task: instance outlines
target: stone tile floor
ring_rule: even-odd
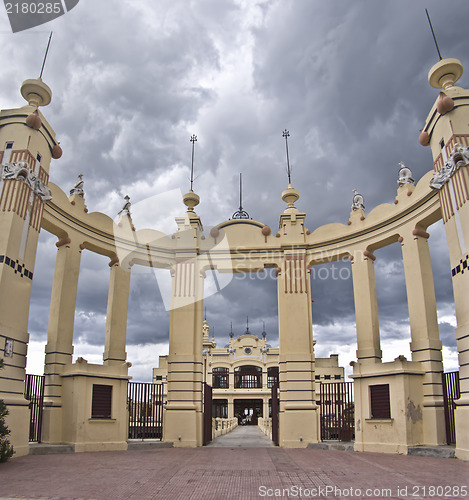
[[[196,449],[167,448],[143,451],[87,453],[20,457],[0,465],[0,497],[7,498],[68,500],[175,499],[201,499],[208,500],[272,498],[283,494],[284,498],[469,498],[463,487],[469,484],[469,463],[451,459],[307,449],[205,447]]]

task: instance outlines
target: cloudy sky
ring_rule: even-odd
[[[288,129],[293,182],[302,195],[296,206],[307,213],[307,225],[311,230],[326,223],[348,221],[353,187],[363,193],[368,213],[377,204],[394,201],[399,160],[403,160],[418,180],[432,167],[431,151],[418,144],[418,134],[438,93],[427,82],[427,72],[438,59],[424,9],[429,8],[443,57],[457,57],[469,69],[467,23],[469,8],[467,0],[434,1],[312,0],[101,0],[82,0],[69,14],[37,28],[12,35],[6,13],[0,9],[3,66],[0,75],[0,104],[2,108],[23,106],[19,90],[22,80],[39,75],[49,30],[55,31],[43,79],[53,90],[53,101],[43,112],[55,130],[65,154],[51,165],[51,180],[67,192],[80,172],[84,174],[87,207],[114,217],[123,204],[123,195],[130,194],[137,229],[153,226],[168,232],[176,230],[172,218],[184,211],[179,195],[189,189],[191,134],[197,134],[194,189],[202,199],[197,211],[206,227],[228,219],[238,207],[238,175],[244,173],[244,207],[251,217],[275,228],[284,206],[280,193],[286,188],[284,129]],[[260,335],[264,320],[271,345],[278,343],[276,281],[268,275],[237,275],[222,292],[206,299],[207,316],[220,346],[226,343],[231,321],[236,335],[245,332],[247,315],[251,331]],[[353,360],[356,347],[352,285],[349,264],[341,263],[341,279],[316,267],[312,284],[314,332],[318,357],[338,352],[342,366]],[[128,358],[133,364],[131,374],[135,380],[149,381],[158,356],[167,352],[169,314],[165,312],[155,276],[133,268],[128,324]],[[95,363],[102,359],[109,270],[108,259],[84,251],[75,322],[75,354]],[[407,353],[410,337],[400,245],[377,251],[376,269],[382,345],[386,361]],[[31,336],[29,372],[41,373],[56,250],[54,237],[41,231],[29,326]],[[430,228],[430,241],[446,370],[457,368],[454,335],[455,323],[447,246],[441,222]],[[139,205],[172,191],[169,201],[148,216],[139,216]],[[468,86],[465,74],[459,85]]]

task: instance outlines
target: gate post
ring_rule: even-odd
[[[445,227],[449,251],[457,326],[455,332],[459,354],[460,376],[460,397],[456,404],[455,418],[456,432],[456,457],[465,460],[469,459],[469,305],[467,298],[469,293],[469,284],[467,268],[469,263],[469,197],[468,193],[469,181],[469,122],[468,118],[469,90],[454,85],[463,74],[463,66],[459,60],[451,58],[441,60],[430,69],[428,79],[431,86],[442,91],[427,116],[424,131],[429,138],[427,143],[431,148],[434,168],[436,173],[429,185],[438,191],[443,220]],[[443,97],[451,104],[450,109],[442,109],[440,103]]]
[[[202,228],[200,219],[193,211],[193,201],[199,198],[192,191],[183,198],[189,209],[185,217],[176,219],[179,231],[175,234],[177,248],[175,257],[176,261],[172,269],[172,286],[169,340],[167,402],[164,413],[164,441],[173,442],[175,447],[196,447],[202,445],[203,435],[203,409],[202,405],[203,363],[202,356],[203,288],[205,274],[201,268],[194,242],[198,241],[197,237]]]
[[[418,230],[403,232],[402,249],[411,334],[411,340],[412,361],[421,362],[425,372],[422,382],[424,387],[422,416],[423,420],[423,442],[427,445],[440,445],[445,443],[445,429],[444,410],[441,373],[443,372],[442,353],[442,344],[439,333],[434,285],[430,253],[428,243],[428,233]]]
[[[306,259],[304,251],[294,251],[286,250],[281,270],[278,275],[279,357],[279,382],[280,391],[279,432],[279,444],[283,447],[305,447],[310,443],[318,442],[318,411],[315,403],[314,380],[314,359],[313,348],[310,279],[309,273],[306,267]]]

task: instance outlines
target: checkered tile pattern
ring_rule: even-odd
[[[33,280],[33,273],[25,268],[24,264],[21,264],[18,259],[15,260],[3,255],[0,255],[0,264],[3,264],[12,268],[15,274],[19,274],[21,278],[25,277]]]
[[[461,259],[459,264],[454,268],[452,270],[452,275],[453,277],[459,273],[464,274],[464,273],[468,268],[469,258],[469,254],[468,256],[467,254],[465,259]]]

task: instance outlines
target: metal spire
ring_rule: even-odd
[[[207,318],[206,311],[206,306],[204,309],[204,319],[206,322]]]
[[[197,142],[197,137],[194,133],[190,139],[191,144],[192,142],[192,156],[191,169],[190,188],[191,192],[193,190],[194,174],[194,150],[195,142]]]
[[[229,335],[232,339],[234,335],[232,328],[232,320],[231,322],[230,331]]]
[[[249,328],[249,320],[247,315],[247,326],[245,334],[249,334],[250,333]]]
[[[44,58],[40,74],[39,79],[42,79],[43,72],[45,65],[49,49],[53,32],[51,31],[48,42]]]
[[[432,33],[433,37],[440,60],[442,60],[443,59],[440,52],[435,34],[433,28],[429,14],[427,9],[425,9],[428,20]]]
[[[285,138],[286,149],[287,167],[287,171],[289,184],[291,184],[291,169],[289,161],[288,141],[288,138],[290,135],[289,131],[286,128],[283,132],[282,136]]]
[[[240,195],[239,193],[240,201],[240,205],[238,211],[237,211],[232,215],[232,219],[249,219],[249,214],[245,211],[243,210],[242,201],[242,173],[240,173],[240,180],[239,189]]]

